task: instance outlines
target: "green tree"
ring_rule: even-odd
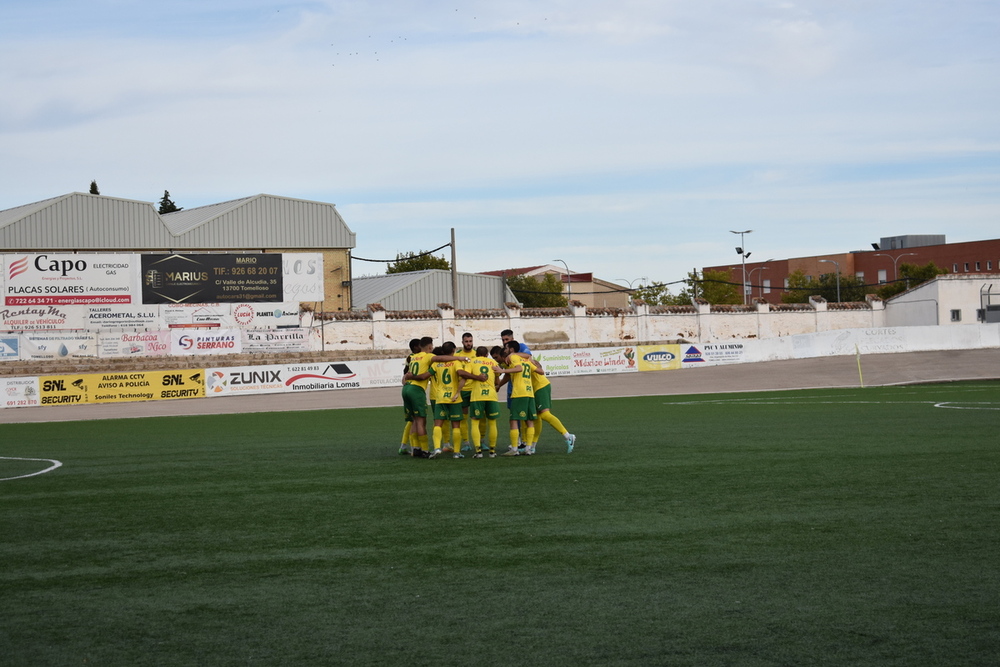
[[[528,275],[517,275],[507,277],[506,282],[520,303],[526,308],[566,307],[568,303],[568,298],[562,294],[563,287],[560,278],[555,274],[546,272],[540,280]]]
[[[415,253],[411,251],[406,253],[398,253],[395,262],[389,264],[385,273],[389,274],[437,269],[450,270],[451,265],[444,257],[440,257],[421,251]]]
[[[822,274],[818,279],[806,276],[802,270],[798,270],[789,275],[788,282],[788,289],[782,296],[782,301],[786,303],[807,303],[810,296],[819,296],[830,302],[838,302],[838,276],[836,272]],[[870,290],[863,280],[855,276],[841,274],[839,278],[839,294],[841,302],[850,302],[863,301]]]
[[[181,207],[177,207],[175,203],[170,198],[169,191],[165,190],[162,198],[159,203],[159,207],[158,211],[160,215],[167,213],[175,212],[183,210]]]
[[[89,194],[96,195],[101,195],[96,180],[92,180],[90,185]]]
[[[690,305],[692,300],[691,281],[696,279],[695,273],[689,273],[687,285],[676,294],[672,293],[667,285],[658,283],[647,285],[641,285],[632,292],[631,298],[641,300],[649,305]]]
[[[878,296],[884,300],[936,277],[948,273],[947,269],[937,267],[932,261],[923,266],[905,263],[900,265],[898,280],[880,287],[877,292]]]
[[[695,272],[688,275],[694,287],[694,295],[703,299],[712,305],[723,304],[743,304],[743,298],[740,292],[740,286],[731,281],[729,272],[722,270],[718,271],[704,271],[700,280]]]

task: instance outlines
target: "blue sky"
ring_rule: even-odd
[[[163,2],[7,1],[0,11],[0,162],[3,166],[0,209],[86,189],[94,178],[105,195],[156,202],[165,190],[185,209],[259,193],[334,202],[357,236],[356,256],[376,258],[441,246],[456,228],[459,270],[476,271],[551,263],[554,259],[609,280],[674,282],[692,268],[738,261],[732,230],[754,229],[744,242],[756,260],[866,249],[883,235],[944,233],[951,242],[1000,237],[1000,14],[994,2],[670,0],[456,2],[234,1]],[[355,274],[380,273],[381,266],[357,263]]]

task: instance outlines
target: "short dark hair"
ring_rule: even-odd
[[[472,338],[473,336],[470,332],[467,332],[463,333],[461,338],[463,339],[467,337]]]
[[[441,347],[444,351],[443,354],[450,355],[455,351],[457,346],[453,341],[448,341],[443,343]]]
[[[516,353],[520,351],[520,343],[515,340],[511,340],[506,343],[504,347]]]
[[[500,335],[501,337],[506,336],[513,336],[513,331],[510,329],[506,329],[502,331],[501,330]]]
[[[495,354],[502,354],[503,352],[503,348],[499,346],[493,346],[490,350],[490,354],[491,356]]]
[[[409,348],[412,353],[416,353],[419,352],[421,347],[419,338],[415,338],[410,340],[409,344]]]
[[[476,349],[476,354],[480,357],[487,357],[489,353],[487,346],[478,346]]]
[[[420,340],[420,347],[422,348],[427,346],[433,344],[433,338],[429,337],[422,337]]]

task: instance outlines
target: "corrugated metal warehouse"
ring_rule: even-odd
[[[442,303],[447,303],[457,309],[502,309],[505,302],[517,302],[516,298],[502,277],[471,273],[457,272],[458,294],[452,294],[452,275],[450,271],[436,269],[430,270],[356,278],[353,283],[353,296],[352,309],[363,310],[370,304],[379,304],[389,311],[432,310]]]
[[[264,194],[160,215],[153,203],[82,193],[71,194],[0,211],[0,250],[7,252],[265,252],[278,253],[301,252],[321,252],[324,259],[324,310],[348,310],[351,303],[350,251],[356,246],[355,237],[333,204],[288,198]]]

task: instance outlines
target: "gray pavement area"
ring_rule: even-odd
[[[854,355],[713,366],[666,371],[553,377],[554,399],[564,399],[635,396],[640,395],[674,395],[845,387],[876,386],[916,383],[1000,379],[1000,349],[980,349],[901,353],[861,356],[860,367]],[[399,387],[386,388],[199,398],[126,403],[0,409],[0,423],[22,423],[172,416],[385,407],[401,405]]]

